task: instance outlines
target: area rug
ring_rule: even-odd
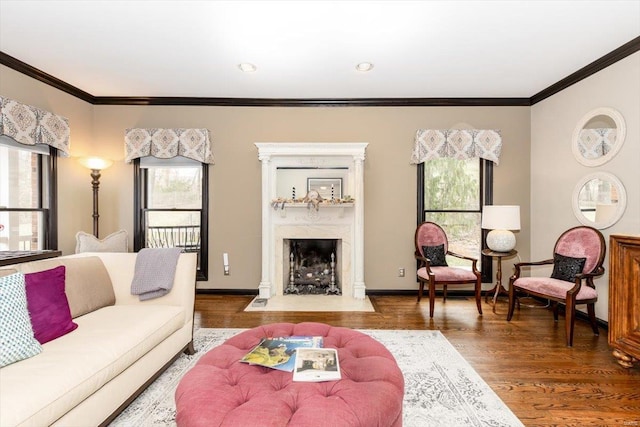
[[[368,296],[363,299],[348,298],[336,295],[292,295],[279,295],[273,296],[266,301],[266,305],[257,307],[253,304],[259,297],[254,298],[243,311],[278,311],[317,312],[321,311],[334,312],[343,312],[347,311],[358,312],[376,312]]]
[[[405,391],[403,413],[403,427],[480,426],[524,426],[510,410],[439,331],[407,330],[360,330],[381,342],[392,352],[405,377]],[[111,423],[109,427],[175,427],[175,413],[174,392],[181,378],[197,361],[208,350],[244,329],[209,329],[203,328],[195,331],[194,342],[197,353],[191,356],[183,355]]]

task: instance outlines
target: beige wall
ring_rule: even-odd
[[[531,111],[531,253],[533,258],[539,260],[551,257],[555,241],[562,231],[580,224],[573,213],[571,198],[576,184],[584,175],[601,171],[612,173],[618,177],[626,188],[628,203],[624,216],[618,223],[602,231],[608,244],[610,234],[640,234],[640,53],[635,53],[598,73],[533,106]],[[609,162],[599,167],[586,167],[576,161],[572,155],[571,138],[575,127],[585,114],[598,107],[613,107],[621,113],[625,120],[627,128],[626,140],[619,153]],[[606,320],[608,316],[608,280],[609,260],[608,255],[605,261],[606,274],[595,282],[599,293],[596,309],[597,318]]]
[[[100,228],[102,237],[118,229],[133,230],[133,186],[132,166],[124,164],[123,133],[127,127],[203,127],[211,130],[216,164],[210,168],[210,234],[209,281],[200,283],[200,288],[235,289],[257,289],[260,280],[261,214],[261,168],[254,142],[369,142],[365,164],[365,279],[367,288],[378,290],[415,289],[413,236],[416,224],[416,167],[409,164],[415,131],[419,128],[450,128],[462,124],[478,128],[501,129],[504,143],[500,165],[495,168],[494,203],[522,205],[522,231],[517,234],[518,248],[524,260],[529,255],[530,107],[319,107],[289,108],[259,107],[91,106],[5,67],[0,67],[0,94],[47,109],[70,118],[72,137],[71,156],[94,154],[115,159],[114,165],[103,172],[100,190]],[[60,248],[66,254],[74,252],[75,232],[79,230],[91,231],[91,194],[89,172],[72,160],[60,162]],[[222,275],[222,252],[230,253],[231,276]],[[511,272],[513,260],[507,260],[503,266],[506,276]],[[404,279],[397,276],[398,267],[405,267],[409,273]]]

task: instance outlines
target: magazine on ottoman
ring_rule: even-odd
[[[310,382],[333,381],[341,379],[338,354],[336,349],[330,348],[296,348],[295,367],[293,377],[293,381],[306,382]]]
[[[295,351],[299,348],[321,348],[323,344],[323,338],[320,336],[292,336],[286,337],[263,338],[258,345],[243,357],[240,361],[244,363],[268,367],[274,369],[290,372],[294,371],[295,361]]]

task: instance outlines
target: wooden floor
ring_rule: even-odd
[[[428,317],[428,298],[417,305],[415,297],[401,296],[376,296],[370,297],[377,313],[332,312],[243,312],[244,307],[252,300],[253,296],[198,295],[196,299],[196,325],[211,328],[248,328],[270,323],[315,321],[337,326],[366,329],[439,329],[526,426],[640,426],[640,368],[624,369],[615,362],[608,347],[606,331],[601,331],[599,336],[594,336],[588,322],[577,319],[573,348],[565,347],[564,316],[555,324],[549,309],[524,307],[515,313],[511,322],[506,321],[507,301],[500,298],[493,314],[491,305],[483,301],[483,316],[479,316],[472,298],[449,297],[443,306],[441,299],[437,300],[433,320]]]

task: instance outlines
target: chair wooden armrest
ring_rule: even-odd
[[[472,271],[475,273],[473,274],[477,274],[481,273],[477,270],[477,262],[478,262],[477,258],[466,256],[449,251],[447,251],[447,255],[450,255],[459,259],[463,259],[471,262],[472,264]]]
[[[601,266],[594,271],[590,273],[580,273],[575,276],[575,284],[577,285],[568,292],[573,292],[575,289],[575,292],[579,291],[581,285],[583,280],[584,280],[588,287],[596,288],[594,284],[593,279],[600,276],[604,274],[605,269]]]
[[[521,270],[521,267],[525,267],[545,265],[551,265],[555,262],[554,261],[553,259],[547,259],[547,260],[531,262],[523,262],[515,263],[514,266],[514,273],[510,278],[511,282],[519,278]]]
[[[420,260],[420,264],[418,268],[425,267],[426,267],[427,272],[430,276],[431,275],[433,274],[430,269],[430,260],[427,258],[423,256],[418,252],[415,253],[415,257],[419,262]]]
[[[590,273],[580,273],[576,275],[576,278],[585,279],[591,279],[596,278],[603,275],[605,271],[604,267],[600,266],[594,271]]]
[[[470,257],[459,254],[449,251],[447,251],[447,255],[450,255],[456,257],[460,259],[464,259],[466,260],[478,262],[477,258]]]
[[[547,259],[547,260],[532,262],[522,262],[516,263],[513,265],[519,267],[524,266],[533,266],[542,265],[553,264],[555,260],[551,259]]]

